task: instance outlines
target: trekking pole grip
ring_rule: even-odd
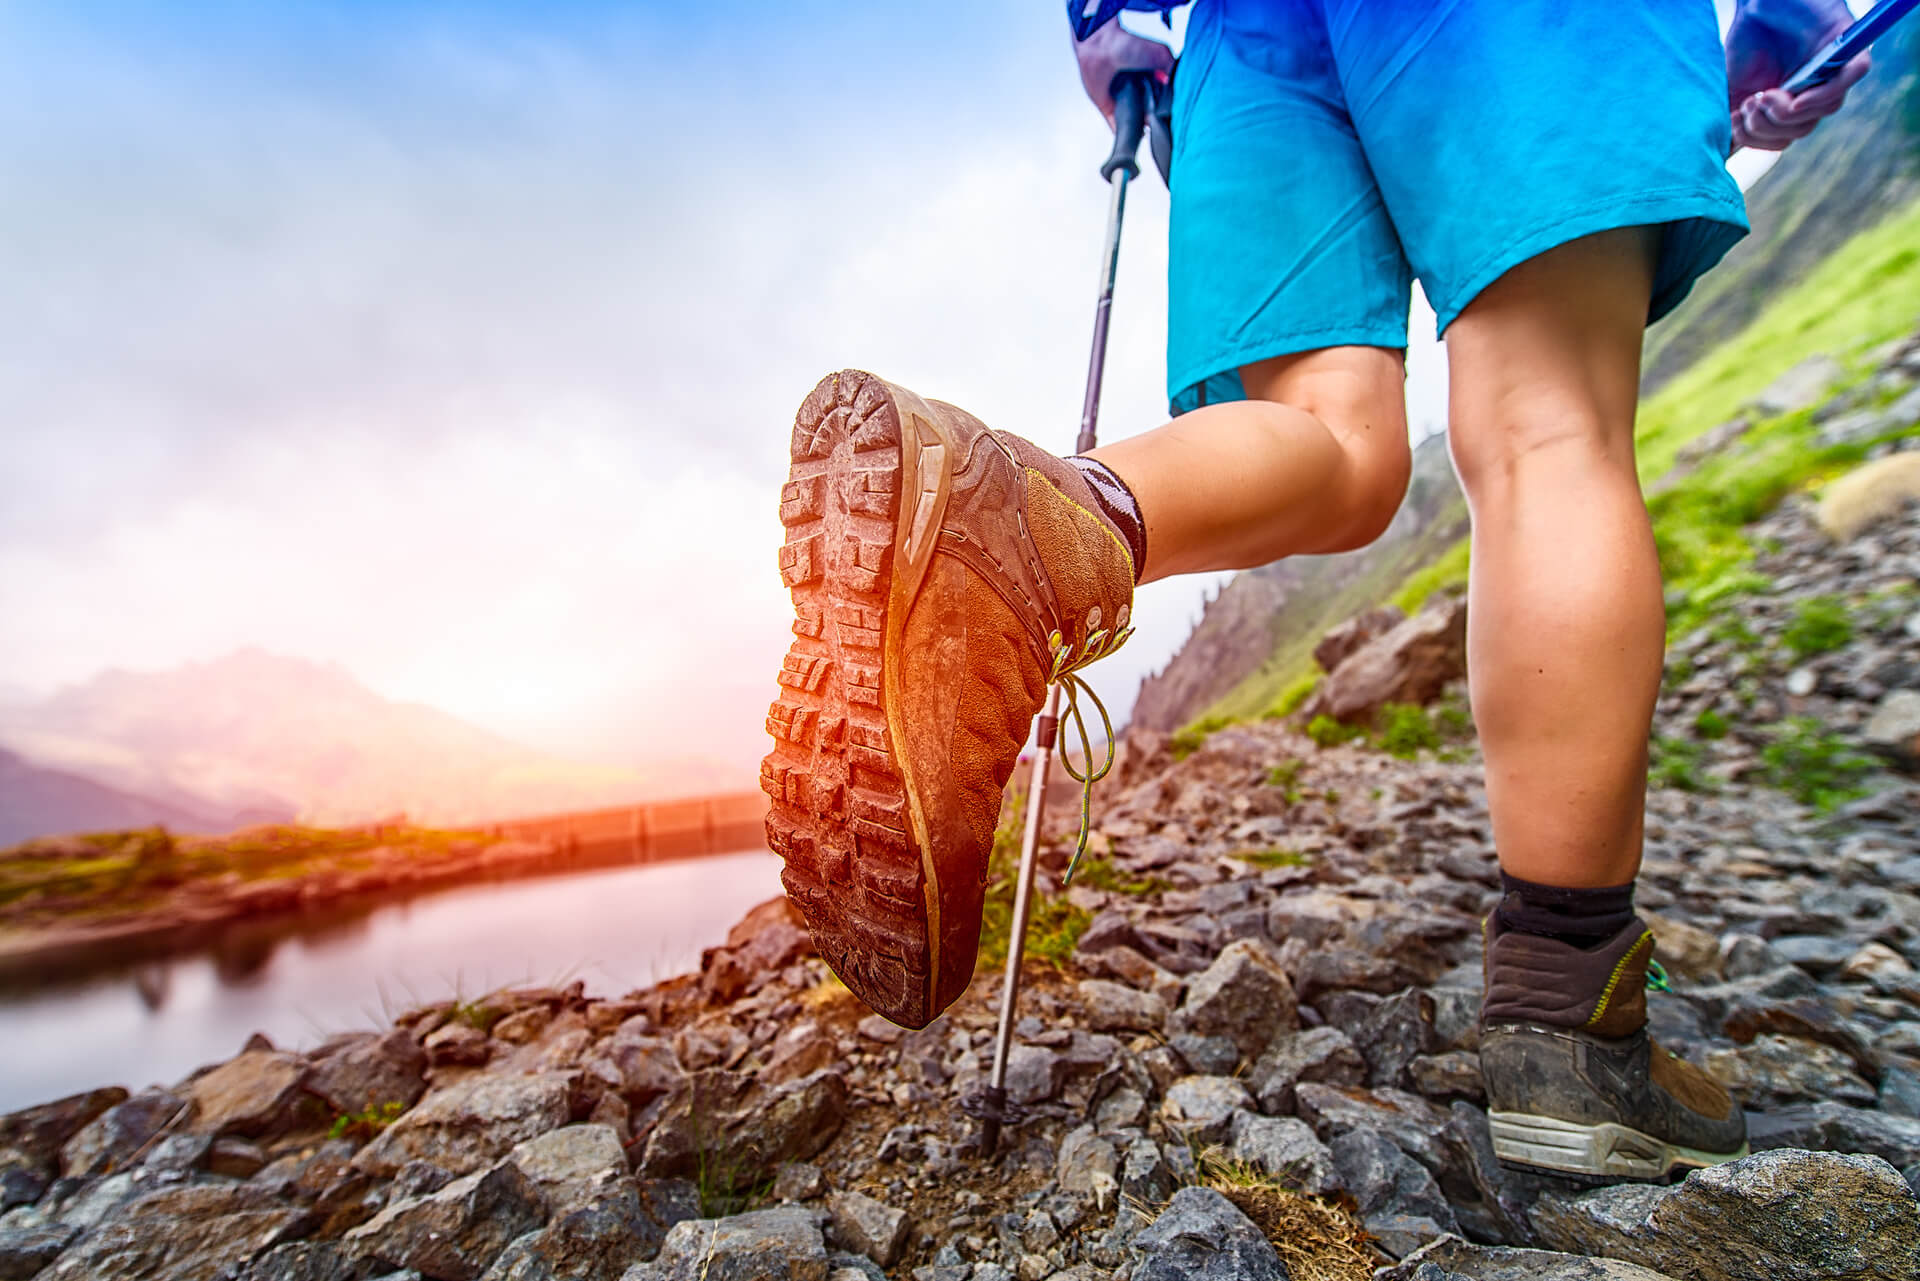
[[[1124,170],[1129,180],[1138,176],[1137,152],[1146,129],[1152,73],[1144,71],[1128,71],[1116,75],[1111,86],[1115,104],[1115,131],[1113,151],[1100,168],[1101,177],[1110,182],[1116,170]]]

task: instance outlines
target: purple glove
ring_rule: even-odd
[[[1149,71],[1163,84],[1168,81],[1174,62],[1171,50],[1159,43],[1136,36],[1124,29],[1117,19],[1108,22],[1075,46],[1081,76],[1087,95],[1109,124],[1113,128],[1115,107],[1111,91],[1113,79],[1125,71]]]
[[[1726,42],[1733,146],[1779,151],[1813,131],[1820,120],[1840,109],[1848,89],[1870,70],[1870,56],[1863,51],[1830,82],[1794,96],[1777,87],[1811,56],[1853,22],[1844,0],[1740,0]]]

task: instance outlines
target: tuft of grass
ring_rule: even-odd
[[[1761,780],[1824,814],[1846,802],[1868,794],[1864,780],[1877,769],[1877,764],[1813,716],[1789,718],[1771,729],[1769,743],[1761,750]]]
[[[1019,792],[1015,791],[1007,810],[1009,816],[995,833],[989,864],[977,965],[992,968],[1004,965],[1009,952],[1021,841]],[[1064,895],[1035,894],[1030,907],[1025,954],[1064,970],[1081,936],[1092,920],[1089,913],[1071,903]],[[1083,859],[1075,879],[1087,873],[1087,860]]]
[[[1348,725],[1324,714],[1314,716],[1305,729],[1307,736],[1319,746],[1323,748],[1340,745],[1361,737],[1365,732],[1363,727]]]
[[[1310,1195],[1248,1163],[1227,1159],[1218,1148],[1207,1148],[1196,1160],[1200,1184],[1218,1190],[1250,1219],[1274,1246],[1293,1281],[1369,1281],[1374,1273],[1374,1259],[1367,1246],[1368,1236],[1347,1202]]]
[[[1266,719],[1283,719],[1295,713],[1318,687],[1323,675],[1317,668],[1301,674],[1283,688],[1265,715]]]
[[[1710,783],[1700,772],[1704,764],[1705,748],[1700,744],[1687,739],[1656,735],[1650,745],[1649,785],[1656,787],[1665,787],[1692,792],[1704,792],[1713,790]]]
[[[1693,724],[1693,730],[1696,737],[1705,740],[1718,740],[1724,738],[1730,730],[1730,725],[1726,717],[1713,709],[1709,708],[1701,711],[1696,717]]]
[[[1853,637],[1853,622],[1844,602],[1834,596],[1816,596],[1803,599],[1796,606],[1792,617],[1781,633],[1782,642],[1797,656],[1803,658],[1837,649],[1848,643]]]
[[[1182,761],[1199,749],[1211,734],[1231,723],[1230,718],[1210,714],[1178,730],[1169,739],[1169,749],[1175,761]]]
[[[1290,805],[1297,803],[1301,795],[1299,781],[1305,762],[1297,758],[1289,758],[1269,768],[1265,778],[1265,784],[1282,789],[1283,799]]]
[[[329,1138],[371,1139],[396,1121],[406,1112],[406,1104],[393,1100],[377,1105],[371,1105],[362,1111],[337,1115],[329,1128]]]
[[[1389,703],[1382,706],[1376,742],[1381,750],[1400,759],[1412,760],[1422,750],[1438,749],[1441,742],[1440,733],[1424,707],[1411,704]]]
[[[1266,849],[1246,849],[1233,852],[1228,857],[1262,868],[1304,866],[1312,862],[1308,855],[1289,849],[1277,847]]]
[[[1444,551],[1431,563],[1409,575],[1390,598],[1390,602],[1410,616],[1418,612],[1435,592],[1467,584],[1471,555],[1469,538],[1462,538]]]
[[[1156,876],[1130,877],[1116,868],[1108,857],[1088,855],[1082,858],[1074,876],[1074,884],[1108,892],[1137,896],[1160,893],[1171,885],[1166,879]]]

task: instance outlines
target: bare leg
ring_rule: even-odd
[[[1621,886],[1636,875],[1641,855],[1648,732],[1662,671],[1665,620],[1657,554],[1634,465],[1633,423],[1656,236],[1651,228],[1629,228],[1571,242],[1517,267],[1484,291],[1449,329],[1452,449],[1473,516],[1468,646],[1472,701],[1484,753],[1494,836],[1504,870],[1524,880],[1564,887]]]
[[[1204,407],[1149,433],[1101,447],[1091,454],[1124,480],[1140,505],[1147,528],[1147,560],[1141,581],[1197,571],[1251,567],[1291,554],[1335,551],[1366,545],[1387,526],[1404,495],[1409,469],[1401,351],[1348,345],[1258,362],[1241,369],[1249,400]]]

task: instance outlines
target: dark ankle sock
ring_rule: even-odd
[[[1585,949],[1610,939],[1634,920],[1634,885],[1589,889],[1550,887],[1522,880],[1501,872],[1503,897],[1496,911],[1502,928],[1556,939]]]
[[[1089,484],[1104,513],[1120,531],[1132,555],[1135,580],[1137,584],[1144,567],[1146,548],[1146,537],[1143,518],[1133,494],[1116,474],[1102,463],[1084,456],[1073,456],[1066,460],[1082,472]]]

